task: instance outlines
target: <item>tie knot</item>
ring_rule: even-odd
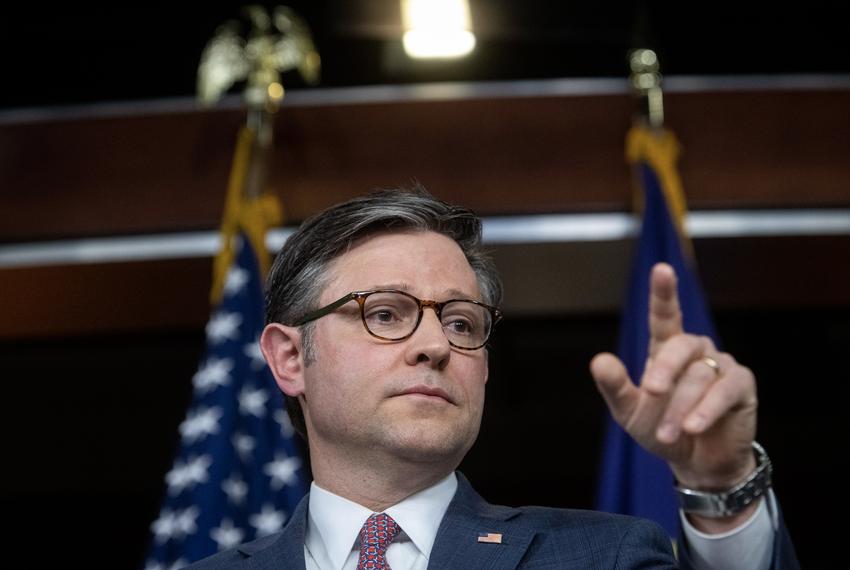
[[[398,524],[387,513],[377,513],[370,516],[365,522],[360,533],[361,547],[358,568],[369,569],[374,568],[379,569],[388,568],[385,558],[386,551],[389,545],[401,530]]]

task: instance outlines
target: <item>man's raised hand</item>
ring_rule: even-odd
[[[684,333],[676,285],[676,274],[668,264],[657,264],[651,272],[649,315],[650,340],[644,373],[638,385],[632,384],[624,364],[611,353],[599,353],[591,362],[592,375],[615,420],[644,448],[667,461],[681,485],[689,488],[709,490],[726,490],[743,479],[756,467],[751,445],[755,435],[757,402],[755,380],[749,369],[737,363],[731,355],[717,351],[711,338]]]

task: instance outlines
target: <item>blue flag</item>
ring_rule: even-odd
[[[649,347],[649,284],[651,268],[660,261],[672,265],[677,275],[678,291],[685,332],[716,337],[710,315],[701,290],[687,239],[681,234],[681,221],[684,210],[684,201],[675,171],[675,161],[678,147],[671,132],[652,132],[636,127],[629,135],[629,151],[642,187],[644,202],[643,216],[622,317],[618,353],[634,382],[639,382],[643,373]],[[673,538],[679,533],[678,506],[673,489],[673,476],[666,462],[644,451],[609,415],[597,508],[651,519],[662,525]]]
[[[178,568],[222,550],[280,530],[305,492],[304,472],[293,439],[294,431],[285,411],[283,399],[259,349],[258,339],[264,324],[263,297],[257,261],[248,239],[239,239],[235,259],[227,271],[220,302],[214,309],[206,328],[206,351],[199,368],[193,378],[194,394],[186,419],[180,424],[181,444],[172,468],[166,475],[166,495],[158,517],[151,525],[152,539],[145,570],[161,570]]]

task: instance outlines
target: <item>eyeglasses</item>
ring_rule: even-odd
[[[476,350],[485,345],[495,324],[503,317],[499,309],[474,300],[454,299],[442,302],[420,299],[403,291],[389,289],[385,290],[357,291],[348,294],[328,305],[310,313],[295,323],[296,327],[328,315],[352,300],[358,301],[362,323],[369,334],[382,340],[395,341],[405,340],[414,334],[422,320],[424,307],[429,307],[433,309],[441,323],[443,331],[450,345],[461,350]]]

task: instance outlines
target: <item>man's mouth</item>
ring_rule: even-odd
[[[398,395],[408,395],[419,396],[430,399],[441,400],[454,404],[454,402],[447,392],[439,388],[425,385],[415,385],[404,390]]]

